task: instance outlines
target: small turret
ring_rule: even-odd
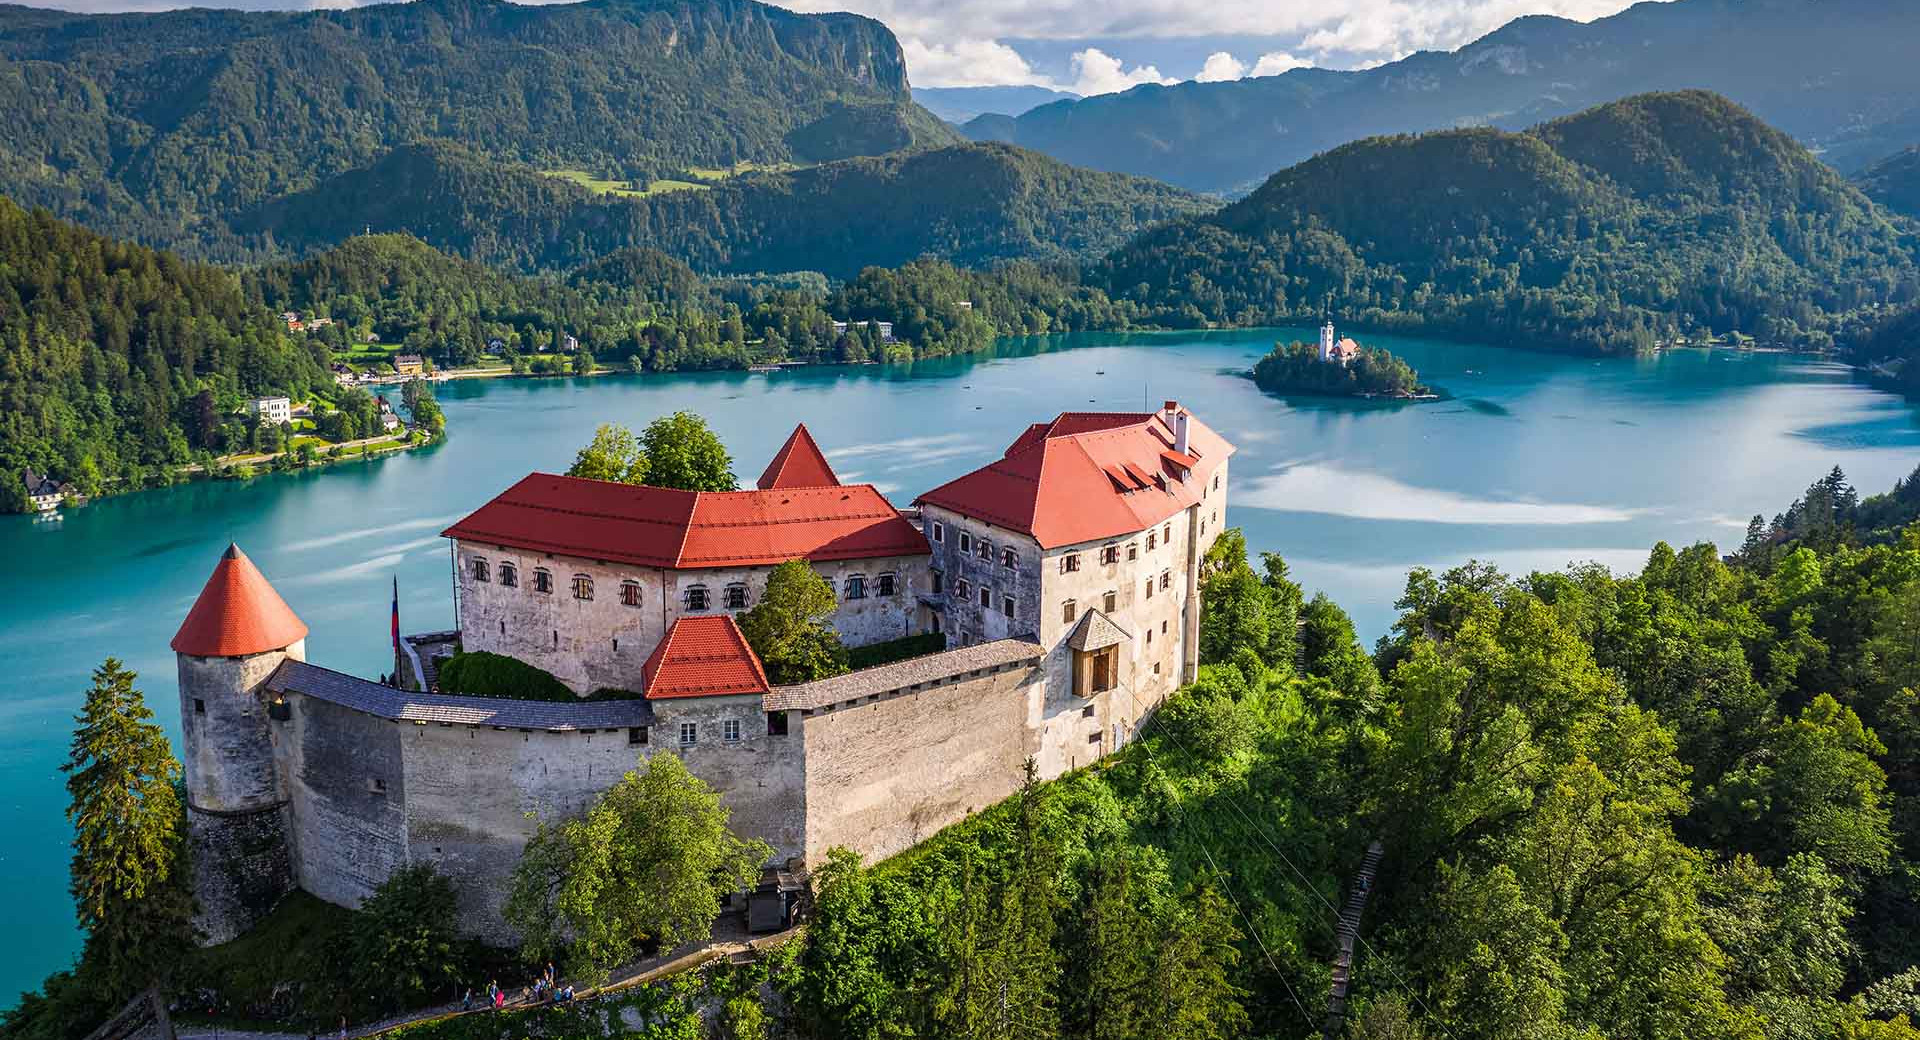
[[[200,927],[210,942],[225,941],[245,930],[292,888],[292,867],[264,684],[286,659],[304,660],[307,629],[246,555],[230,543],[171,643],[177,655],[189,832],[194,847],[195,885],[201,906]]]

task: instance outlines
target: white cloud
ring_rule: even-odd
[[[1143,65],[1127,69],[1120,60],[1096,48],[1088,48],[1071,55],[1070,65],[1074,80],[1069,89],[1084,96],[1112,93],[1126,90],[1145,83],[1173,84],[1179,81],[1174,78],[1165,76],[1153,65]]]
[[[1221,51],[1211,54],[1206,58],[1200,71],[1194,78],[1199,82],[1220,82],[1240,79],[1247,74],[1247,66],[1227,51]]]
[[[1051,85],[1047,79],[1035,73],[1027,61],[1011,47],[993,40],[977,39],[960,39],[945,43],[928,44],[917,37],[902,37],[901,43],[912,83],[916,86],[939,87],[1016,85]]]
[[[1286,51],[1274,51],[1263,54],[1258,58],[1249,75],[1255,77],[1278,75],[1294,69],[1312,67],[1315,63],[1310,59],[1302,58]]]

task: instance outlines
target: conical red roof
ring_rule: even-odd
[[[759,478],[758,487],[762,490],[839,486],[840,482],[821,451],[803,424],[799,424]]]
[[[246,555],[230,543],[170,645],[176,652],[199,656],[235,657],[282,649],[306,637],[309,631]]]

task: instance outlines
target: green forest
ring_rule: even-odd
[[[1383,348],[1362,347],[1350,362],[1321,361],[1317,345],[1296,341],[1288,344],[1278,344],[1255,364],[1251,374],[1255,383],[1266,392],[1345,396],[1382,396],[1405,397],[1428,392],[1419,382],[1417,372],[1402,359]]]
[[[1828,349],[1873,321],[1880,308],[1920,298],[1916,225],[1884,211],[1796,143],[1721,97],[1689,92],[1637,96],[1517,133],[1478,129],[1361,140],[1276,174],[1252,194],[1213,215],[1166,224],[1090,267],[1087,281],[1139,306],[1145,321],[1180,327],[1291,322],[1322,313],[1375,329],[1467,337],[1512,345],[1597,353],[1634,353],[1681,341],[1751,337],[1773,346]]]

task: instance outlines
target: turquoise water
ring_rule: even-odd
[[[1175,397],[1236,443],[1229,513],[1255,549],[1283,552],[1300,580],[1345,605],[1369,639],[1387,629],[1406,569],[1483,557],[1518,572],[1586,559],[1635,569],[1653,541],[1738,543],[1748,516],[1776,511],[1836,463],[1865,491],[1883,490],[1920,463],[1920,424],[1907,404],[1854,382],[1843,368],[1787,356],[1685,352],[1657,359],[1598,361],[1387,337],[1369,339],[1403,355],[1453,400],[1412,405],[1266,397],[1240,375],[1278,334],[1273,332],[1100,336],[1006,343],[997,356],[895,367],[825,368],[767,376],[727,373],[452,383],[441,390],[452,439],[414,454],[244,483],[203,483],[102,501],[50,524],[0,517],[0,556],[9,562],[0,609],[0,892],[6,893],[12,940],[0,948],[0,1004],[70,961],[78,945],[66,892],[68,845],[60,761],[92,667],[110,653],[128,661],[161,721],[178,734],[170,639],[227,540],[238,540],[312,629],[310,659],[370,676],[387,669],[389,581],[398,576],[406,630],[450,627],[450,564],[439,529],[534,468],[562,470],[598,422],[639,424],[678,408],[706,415],[733,450],[740,479],[750,484],[796,421],[805,420],[844,478],[875,482],[899,503],[996,455],[1029,423],[1068,409],[1132,410]]]

